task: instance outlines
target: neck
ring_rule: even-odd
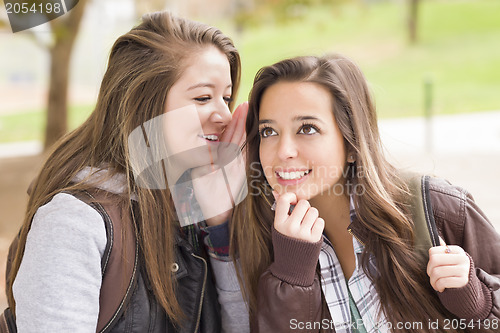
[[[325,220],[325,234],[333,244],[339,237],[344,238],[346,234],[348,235],[347,229],[350,223],[350,208],[349,197],[344,194],[339,195],[332,194],[328,195],[319,195],[311,199],[310,202],[313,207],[317,208],[319,212],[319,216]]]
[[[350,223],[350,209],[349,197],[346,195],[322,195],[314,198],[310,200],[312,206],[316,207],[319,211],[319,216],[325,220],[325,226],[324,233],[332,244],[345,276],[348,280],[350,278],[355,269],[356,262],[353,245],[352,238],[347,229]]]

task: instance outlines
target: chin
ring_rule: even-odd
[[[300,189],[296,191],[288,191],[295,193],[296,197],[297,197],[297,201],[302,200],[308,200],[312,199],[315,195],[310,194],[312,193],[301,191]]]
[[[310,195],[312,194],[299,192],[297,193],[296,194],[298,200],[308,200],[308,201],[316,196],[314,195]]]

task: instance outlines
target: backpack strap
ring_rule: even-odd
[[[410,195],[410,199],[409,206],[415,230],[415,247],[427,255],[428,249],[434,246],[438,246],[440,244],[439,237],[433,214],[429,191],[429,176],[409,172],[405,172],[400,175],[405,181],[409,189]]]
[[[84,201],[96,210],[102,217],[105,224],[107,239],[107,244],[101,262],[101,268],[103,276],[100,293],[99,304],[99,314],[96,332],[108,332],[120,317],[125,310],[126,306],[132,296],[132,292],[137,280],[139,249],[136,231],[131,222],[130,214],[122,214],[123,207],[116,204],[113,200],[109,200],[109,196],[114,196],[108,192],[98,191],[92,193],[85,191],[83,192],[89,197]],[[123,232],[124,228],[128,229]]]

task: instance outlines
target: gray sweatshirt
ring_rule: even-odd
[[[19,333],[44,332],[92,333],[96,331],[99,308],[99,296],[102,279],[101,270],[101,260],[107,241],[105,227],[101,216],[93,208],[69,194],[61,193],[54,196],[50,202],[38,209],[35,215],[27,238],[25,251],[20,268],[13,285],[13,291],[16,304],[16,320]],[[241,294],[233,263],[210,258],[216,281],[216,286],[222,313],[223,332],[249,332],[248,311]],[[101,185],[101,189],[114,193],[120,193],[125,190],[125,180],[123,175],[118,175]],[[76,180],[81,180],[90,174],[91,170],[87,168],[78,174]]]

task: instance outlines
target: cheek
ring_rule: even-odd
[[[196,108],[199,121],[199,122],[202,126],[208,122],[209,122],[210,114],[211,114],[209,110],[205,105],[201,106],[197,105]]]
[[[269,153],[266,148],[261,145],[259,149],[259,155],[261,166],[264,172],[264,174],[268,181],[269,181],[273,174],[272,167],[272,157],[270,157]]]
[[[339,148],[332,151],[329,160],[324,162],[330,165],[329,171],[327,176],[336,182],[343,178],[344,172],[346,165],[346,155],[344,151],[343,147],[339,147]]]
[[[338,144],[336,140],[332,145],[332,141],[328,140],[329,141],[317,146],[314,152],[311,148],[308,152],[309,161],[309,165],[315,169],[314,178],[317,179],[321,179],[329,183],[332,182],[337,182],[343,176],[346,160],[346,156],[343,144]]]

